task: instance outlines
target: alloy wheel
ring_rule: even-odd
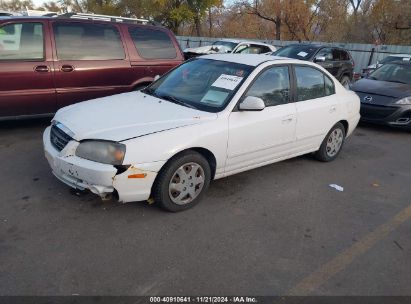
[[[169,186],[169,196],[172,202],[178,205],[184,205],[189,203],[193,201],[201,192],[203,188],[205,181],[205,175],[204,170],[199,164],[192,162],[181,165],[176,171],[175,171],[170,181]]]

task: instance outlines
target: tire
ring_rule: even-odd
[[[209,186],[211,178],[211,170],[208,161],[200,154],[194,151],[186,151],[177,155],[168,161],[161,170],[153,186],[152,194],[154,201],[167,211],[174,212],[182,211],[192,207],[199,203]]]
[[[346,75],[345,75],[341,78],[340,82],[347,90],[349,87],[350,82],[351,82],[349,77]]]
[[[346,134],[345,131],[345,127],[340,122],[335,125],[332,128],[328,133],[322,143],[319,150],[315,152],[315,156],[317,160],[324,162],[328,162],[332,161],[337,157],[341,150],[343,146],[345,139]]]

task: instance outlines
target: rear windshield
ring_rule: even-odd
[[[304,60],[309,60],[311,59],[318,49],[318,47],[310,45],[290,45],[282,48],[273,53],[274,56],[279,56],[297,59]]]
[[[212,44],[214,46],[224,46],[228,51],[232,51],[238,44],[238,43],[226,41],[217,41]]]

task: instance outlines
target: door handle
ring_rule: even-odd
[[[282,122],[283,124],[292,122],[294,118],[294,116],[292,115],[288,116],[287,116],[282,119]]]
[[[74,71],[74,67],[70,65],[64,65],[61,67],[61,71],[64,72],[70,72]]]
[[[36,66],[34,69],[35,72],[44,73],[45,73],[50,71],[49,67],[45,65],[38,65],[40,66]]]
[[[332,113],[336,111],[336,107],[335,106],[331,106],[329,110],[329,113]]]

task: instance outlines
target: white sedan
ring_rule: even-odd
[[[189,59],[197,56],[209,54],[225,53],[242,54],[266,54],[274,52],[277,50],[274,46],[265,43],[254,41],[235,40],[229,39],[224,39],[222,40],[215,41],[212,45],[208,45],[194,48],[187,48],[183,51],[185,59]]]
[[[313,152],[320,161],[334,161],[342,148],[345,138],[353,132],[359,120],[360,101],[355,93],[347,90],[328,72],[314,63],[264,55],[243,55],[223,54],[204,56],[182,64],[141,91],[122,94],[88,101],[63,108],[58,111],[43,136],[45,154],[55,176],[69,186],[82,190],[88,189],[103,198],[114,195],[122,202],[153,200],[169,211],[180,211],[197,204],[208,188],[210,181],[307,153]]]

